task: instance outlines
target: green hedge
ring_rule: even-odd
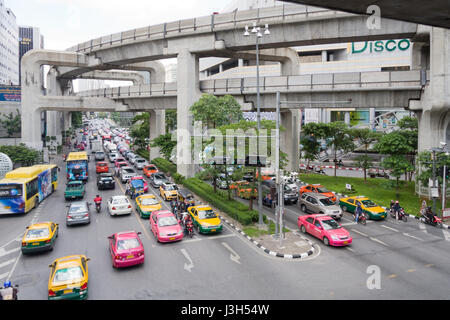
[[[165,159],[161,158],[156,158],[151,161],[162,171],[170,173],[174,179],[176,183],[181,184],[206,201],[210,203],[215,207],[227,213],[231,217],[244,225],[248,225],[258,221],[259,213],[255,210],[249,210],[248,206],[240,202],[233,199],[229,201],[227,192],[219,190],[215,193],[213,187],[197,178],[192,178],[186,179],[178,173],[176,171],[176,165]]]

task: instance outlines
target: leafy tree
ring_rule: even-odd
[[[20,133],[21,131],[21,117],[20,113],[18,109],[16,109],[17,113],[16,115],[12,114],[14,113],[12,112],[8,115],[1,114],[4,118],[4,120],[0,120],[0,124],[2,124],[5,128],[9,137],[11,137],[16,133]]]
[[[148,144],[149,135],[150,129],[149,125],[150,121],[150,113],[146,112],[142,112],[144,113],[139,114],[134,117],[132,121],[132,125],[130,135],[133,139],[135,145],[140,149],[146,149]]]
[[[163,155],[166,160],[169,160],[172,153],[172,151],[175,147],[177,143],[176,141],[172,141],[172,134],[170,133],[166,133],[166,134],[158,136],[158,137],[151,141],[151,147],[157,147],[160,149],[160,153]]]
[[[36,150],[28,148],[25,144],[21,144],[17,146],[9,146],[5,145],[0,147],[0,152],[5,154],[9,156],[13,164],[18,164],[21,166],[28,166],[33,165],[37,163],[39,158],[39,152]]]
[[[352,136],[360,141],[360,142],[364,147],[365,152],[364,156],[357,157],[355,164],[363,169],[364,173],[364,180],[366,183],[367,177],[367,170],[372,166],[372,162],[368,155],[368,150],[371,144],[377,141],[381,138],[381,134],[373,131],[367,128],[362,129],[352,129]]]
[[[82,112],[78,111],[73,111],[72,114],[72,118],[71,116],[72,122],[72,127],[77,128],[81,128],[82,126]]]
[[[241,110],[241,107],[234,97],[230,95],[226,95],[222,97],[218,97],[210,94],[204,94],[198,101],[191,106],[191,110],[194,120],[203,122],[204,126],[211,128],[219,127],[231,123],[239,121],[243,119],[243,114]]]
[[[418,149],[418,122],[417,118],[406,116],[398,121],[398,125],[400,129],[399,132],[406,138],[407,144],[411,147],[410,151],[406,153],[406,156],[412,166],[415,167],[415,157],[417,153]],[[412,179],[413,171],[410,171],[405,173],[409,181]]]
[[[177,110],[175,109],[168,109],[170,110],[166,110],[166,119],[165,117],[166,123],[166,132],[171,132],[176,129],[177,125]]]
[[[307,159],[307,167],[309,167],[309,162],[313,161],[317,158],[319,154],[321,149],[321,145],[320,140],[326,138],[326,127],[324,123],[309,123],[304,125],[302,129],[302,133],[301,142],[304,154],[305,159]]]
[[[429,151],[425,151],[418,154],[418,163],[421,167],[420,173],[416,177],[416,181],[420,182],[423,186],[428,186],[429,181],[433,176],[432,167],[433,169],[432,153]],[[439,152],[441,153],[436,153],[436,178],[438,181],[439,186],[443,183],[443,177],[439,171],[443,170],[444,164],[448,168],[450,168],[450,156],[448,156],[443,152]]]
[[[335,164],[334,175],[336,178],[337,166],[337,151],[342,150],[346,152],[354,150],[355,146],[353,142],[352,132],[348,125],[343,122],[332,122],[325,124],[325,134],[327,138],[328,142],[327,141],[327,146],[331,147],[332,145],[334,152],[334,160]]]

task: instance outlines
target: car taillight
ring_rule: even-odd
[[[72,216],[68,215],[70,216],[67,216],[68,219],[72,219]]]
[[[56,295],[54,291],[50,289],[48,291],[48,295],[51,296],[55,296]]]
[[[114,207],[112,207],[112,210],[116,210],[116,208]]]
[[[51,241],[51,239],[47,240],[46,239],[45,243],[50,243]]]
[[[84,217],[88,217],[89,215],[90,214],[85,214]]]
[[[87,288],[87,283],[85,283],[81,286],[81,290],[86,290]]]
[[[22,246],[26,246],[28,244],[26,242],[22,242]]]
[[[131,205],[129,205],[128,208],[131,208]]]

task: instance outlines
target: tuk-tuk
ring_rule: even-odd
[[[178,189],[178,201],[183,202],[186,204],[186,209],[191,206],[194,206],[195,204],[195,200],[193,194],[188,190],[184,189],[180,189],[179,191]]]
[[[144,184],[142,180],[138,179],[134,180],[131,180],[129,183],[129,190],[126,191],[128,191],[131,198],[133,199],[139,196],[144,194]]]

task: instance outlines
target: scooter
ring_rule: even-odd
[[[190,237],[191,238],[192,238],[194,234],[193,225],[191,222],[190,224],[186,225],[186,229],[187,233]]]
[[[429,214],[425,214],[423,215],[424,221],[423,219],[424,223],[425,223],[430,225],[440,227],[438,228],[443,228],[443,223],[442,219],[437,216],[433,214],[433,217],[431,221],[431,218],[427,215]]]
[[[1,292],[1,291],[5,289],[6,288],[0,287],[0,296],[1,294],[2,296],[1,298],[4,300],[18,300],[18,289],[19,285],[15,285],[11,287],[13,290],[12,294],[4,296]]]
[[[366,223],[367,219],[365,214],[363,213],[359,215],[358,219],[358,223],[360,223],[364,225],[366,225]],[[354,212],[353,217],[353,222],[356,218],[356,215]]]
[[[400,208],[399,212],[398,213],[398,219],[400,220],[404,220],[402,221],[407,222],[407,217],[405,212],[403,208]],[[392,207],[389,211],[390,216],[395,219],[397,218],[396,215],[395,210],[392,209]]]
[[[100,213],[101,209],[101,201],[97,201],[96,203],[95,201],[95,205],[97,213]]]

